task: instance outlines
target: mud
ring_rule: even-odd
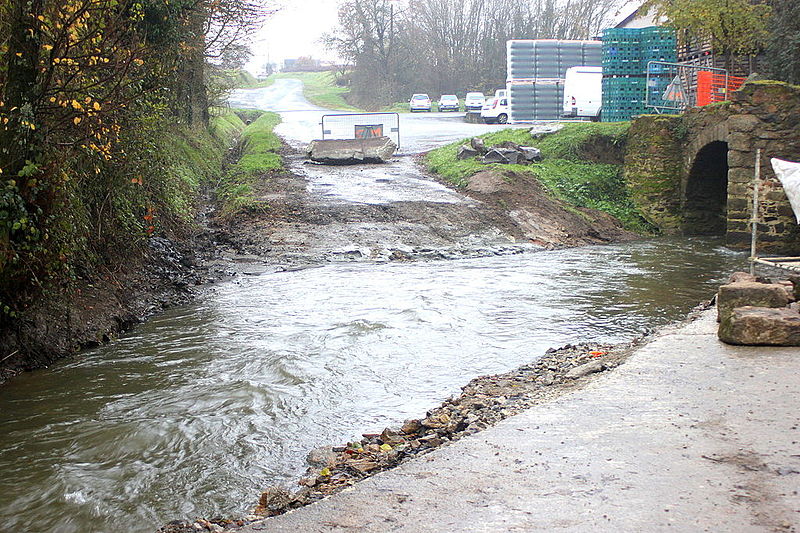
[[[218,228],[238,253],[255,255],[270,263],[287,267],[341,261],[400,261],[453,259],[515,254],[555,248],[631,240],[640,237],[623,229],[613,217],[595,210],[571,207],[553,198],[532,178],[511,173],[481,172],[466,191],[457,191],[425,172],[419,157],[401,156],[386,165],[367,165],[357,168],[321,168],[306,164],[303,157],[287,147],[285,157],[290,170],[271,174],[259,185],[258,194],[267,208],[230,221],[218,220]],[[493,182],[489,189],[477,185],[481,180]]]

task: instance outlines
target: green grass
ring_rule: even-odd
[[[623,149],[630,123],[569,124],[558,132],[535,139],[525,129],[505,129],[480,136],[488,147],[508,141],[527,146],[537,146],[542,152],[543,162],[531,165],[485,165],[475,159],[461,160],[456,159],[458,148],[469,140],[457,142],[432,151],[426,156],[427,167],[458,187],[465,187],[473,174],[489,169],[508,170],[519,173],[533,174],[552,195],[573,206],[597,209],[617,217],[628,230],[651,235],[655,229],[645,221],[629,196],[624,182],[621,162],[592,162],[592,158],[604,159],[610,151]]]
[[[241,158],[229,168],[220,181],[217,187],[217,195],[222,207],[222,217],[229,217],[238,212],[264,208],[268,207],[256,197],[254,186],[266,174],[284,168],[279,151],[281,147],[281,140],[274,132],[274,128],[282,121],[277,113],[265,112],[243,130],[240,143]]]

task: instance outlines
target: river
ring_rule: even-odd
[[[477,375],[507,371],[540,356],[547,348],[585,341],[624,342],[680,318],[698,301],[708,299],[724,276],[745,264],[745,258],[710,239],[659,239],[616,245],[524,254],[510,257],[400,264],[338,264],[292,272],[276,272],[225,283],[195,304],[168,311],[115,342],[49,368],[18,377],[0,391],[0,530],[33,532],[150,531],[170,519],[246,514],[263,488],[276,483],[291,483],[303,472],[306,452],[319,445],[339,443],[425,413]]]
[[[507,371],[536,359],[551,347],[587,341],[625,342],[685,316],[694,305],[709,298],[729,272],[746,267],[746,255],[726,250],[719,240],[667,238],[555,251],[535,251],[500,257],[422,262],[335,262],[318,267],[245,276],[218,285],[193,304],[170,310],[107,345],[84,353],[45,369],[17,377],[0,390],[0,531],[57,533],[150,532],[169,520],[248,514],[263,489],[274,484],[293,484],[304,471],[306,452],[317,446],[340,443],[426,413],[476,376]],[[342,176],[327,181],[307,170],[310,191],[329,202],[393,202],[425,198],[434,206],[464,199],[421,175],[393,183]],[[286,106],[307,110],[283,114],[282,135],[299,146],[321,114],[296,97],[298,86],[286,79],[270,91],[247,93],[256,106]],[[414,151],[492,127],[463,124],[451,117],[403,117],[413,135],[404,135]]]

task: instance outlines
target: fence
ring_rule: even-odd
[[[744,83],[745,78],[729,76],[728,72],[724,69],[689,64],[652,61],[647,66],[647,85],[646,106],[654,110],[658,113],[679,113],[691,107],[707,105],[728,100],[731,92],[736,90]]]
[[[400,145],[399,113],[362,113],[360,114],[335,114],[323,115],[321,123],[323,140],[330,139],[361,139],[386,136],[393,140],[399,149]]]

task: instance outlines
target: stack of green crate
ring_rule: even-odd
[[[648,112],[647,103],[647,70],[649,61],[660,61],[675,62],[677,58],[675,33],[671,28],[655,27],[645,28],[612,28],[604,30],[602,40],[603,93],[602,98],[602,121],[613,122],[629,120],[634,116]],[[655,80],[660,87],[663,80]]]

